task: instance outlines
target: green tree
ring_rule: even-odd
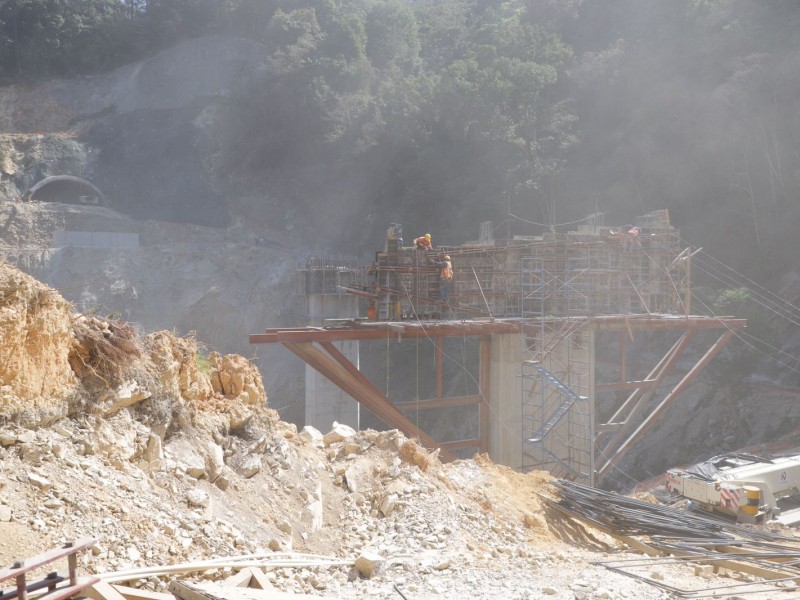
[[[113,0],[19,0],[0,4],[0,75],[5,78],[32,79],[45,76],[67,76],[102,70],[121,64],[130,58],[133,42],[131,18],[139,15],[136,6]]]
[[[366,16],[365,30],[367,37],[366,52],[372,66],[380,69],[397,68],[403,71],[411,71],[418,64],[421,45],[419,38],[419,29],[415,15],[409,5],[398,0],[386,1],[372,6]]]
[[[512,0],[486,10],[481,18],[474,26],[462,59],[455,60],[442,71],[439,100],[439,120],[453,130],[462,132],[465,140],[483,140],[507,144],[512,151],[506,153],[508,191],[529,200],[542,188],[544,179],[560,171],[565,151],[577,141],[572,129],[575,118],[570,112],[568,102],[551,92],[559,81],[559,74],[571,59],[571,51],[558,37],[528,19],[524,3]]]

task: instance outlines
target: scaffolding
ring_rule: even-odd
[[[325,257],[309,257],[304,266],[297,269],[295,273],[295,293],[300,296],[315,295],[338,295],[347,294],[348,289],[362,285],[363,279],[363,270],[356,260]]]
[[[552,268],[551,262],[542,257],[522,257],[520,267],[520,299],[522,326],[522,370],[521,374],[522,422],[522,470],[547,470],[559,477],[574,480],[589,481],[593,472],[591,412],[589,404],[591,372],[588,347],[585,342],[586,310],[590,295],[581,279],[568,272],[561,278]],[[564,314],[550,314],[560,308]]]
[[[547,470],[562,478],[592,484],[594,471],[593,388],[593,353],[591,319],[597,315],[671,313],[678,312],[682,307],[681,285],[685,285],[687,277],[678,276],[678,284],[670,271],[680,253],[678,233],[665,220],[665,210],[636,222],[639,236],[626,236],[625,228],[615,231],[594,221],[572,234],[550,234],[531,247],[531,255],[519,257],[520,316],[522,321],[522,469]]]
[[[387,423],[423,439],[428,446],[436,443],[405,420],[395,405],[330,345],[331,341],[417,337],[437,339],[437,397],[399,404],[425,408],[480,405],[479,435],[474,439],[438,443],[444,451],[475,447],[484,452],[500,439],[496,449],[511,466],[551,471],[556,476],[592,485],[612,473],[631,447],[746,321],[729,317],[690,315],[692,250],[681,247],[679,232],[670,225],[668,211],[658,211],[636,218],[633,225],[608,226],[599,212],[574,231],[496,240],[491,222],[482,223],[478,241],[424,251],[403,245],[402,226],[392,223],[387,232],[385,245],[369,266],[358,268],[354,262],[312,258],[298,274],[298,292],[311,296],[354,294],[367,306],[366,316],[337,320],[331,329],[324,328],[276,330],[250,336],[253,343],[281,343],[372,410],[380,411]],[[480,336],[480,395],[449,398],[442,397],[441,337]],[[519,333],[522,352],[498,368],[509,377],[519,359],[519,400],[502,404],[503,415],[491,415],[490,378],[494,376],[490,363],[496,336]],[[635,332],[679,332],[680,338],[646,376],[632,377],[625,364],[626,338],[633,340]],[[723,332],[702,357],[662,399],[659,395],[660,386],[668,385],[672,369],[693,340],[706,339],[715,329]],[[605,340],[609,334],[618,336],[616,357],[604,353],[603,360],[619,364],[616,380],[596,381],[595,364],[598,339]],[[628,398],[614,397],[613,415],[604,423],[598,419],[595,404],[598,394],[603,401],[625,392]],[[447,254],[454,270],[447,297],[442,295],[439,266]],[[515,429],[512,442],[503,423],[510,423]],[[506,349],[498,349],[498,357],[513,355]],[[505,393],[498,383],[499,396]]]
[[[684,298],[688,289],[688,278],[684,273],[686,262],[680,260],[679,233],[665,221],[665,211],[658,211],[656,216],[644,216],[637,238],[631,238],[619,229],[591,224],[569,233],[553,232],[540,236],[495,241],[489,234],[493,229],[482,223],[480,240],[460,246],[423,250],[402,246],[402,238],[388,238],[384,251],[376,253],[375,261],[368,269],[368,285],[361,294],[375,301],[375,320],[458,319],[482,317],[519,317],[530,318],[659,313],[685,314]],[[453,277],[447,301],[441,298],[437,263],[445,254],[451,257]]]

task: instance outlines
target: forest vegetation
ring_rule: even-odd
[[[609,223],[622,223],[651,210],[667,209],[686,240],[702,246],[760,282],[792,268],[795,256],[794,232],[800,223],[800,39],[800,4],[789,0],[335,0],[13,0],[0,3],[0,77],[5,84],[97,74],[148,57],[185,39],[210,35],[233,36],[264,45],[262,68],[242,75],[240,84],[218,108],[214,130],[215,170],[225,182],[227,209],[256,223],[275,222],[274,210],[306,216],[306,229],[296,228],[297,236],[310,235],[345,205],[351,217],[337,237],[338,249],[367,255],[379,245],[388,222],[403,222],[408,236],[434,229],[434,243],[459,243],[476,237],[479,221],[492,220],[501,233],[534,233],[602,211]]]

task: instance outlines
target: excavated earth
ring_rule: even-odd
[[[83,536],[97,538],[97,546],[82,555],[81,571],[100,574],[251,554],[282,556],[287,551],[338,560],[332,567],[310,558],[301,566],[273,568],[266,573],[278,590],[330,598],[460,598],[661,599],[673,597],[664,591],[592,563],[635,556],[612,537],[587,529],[550,511],[541,499],[558,495],[547,473],[521,474],[495,464],[483,455],[447,464],[398,432],[355,431],[341,424],[324,433],[283,423],[268,406],[261,378],[253,363],[237,355],[198,355],[196,342],[162,331],[140,336],[124,322],[79,313],[55,291],[9,265],[0,265],[0,566]],[[650,576],[680,587],[704,588],[717,583],[715,574],[697,578],[687,566],[658,565]],[[178,575],[135,578],[127,584],[163,592],[173,578],[221,580],[232,573],[228,567]],[[373,559],[374,572],[353,568],[357,557]]]

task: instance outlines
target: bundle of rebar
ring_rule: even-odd
[[[759,525],[741,525],[710,514],[689,511],[649,502],[567,481],[559,481],[554,485],[559,491],[560,499],[543,498],[546,504],[563,514],[615,537],[634,548],[650,554],[651,558],[602,561],[597,564],[670,591],[678,596],[696,598],[714,595],[730,588],[740,594],[791,589],[800,582],[800,546],[796,537],[779,534]],[[712,565],[715,571],[722,569],[755,575],[760,580],[743,583],[733,583],[711,588],[683,590],[655,580],[637,571],[665,562]]]

